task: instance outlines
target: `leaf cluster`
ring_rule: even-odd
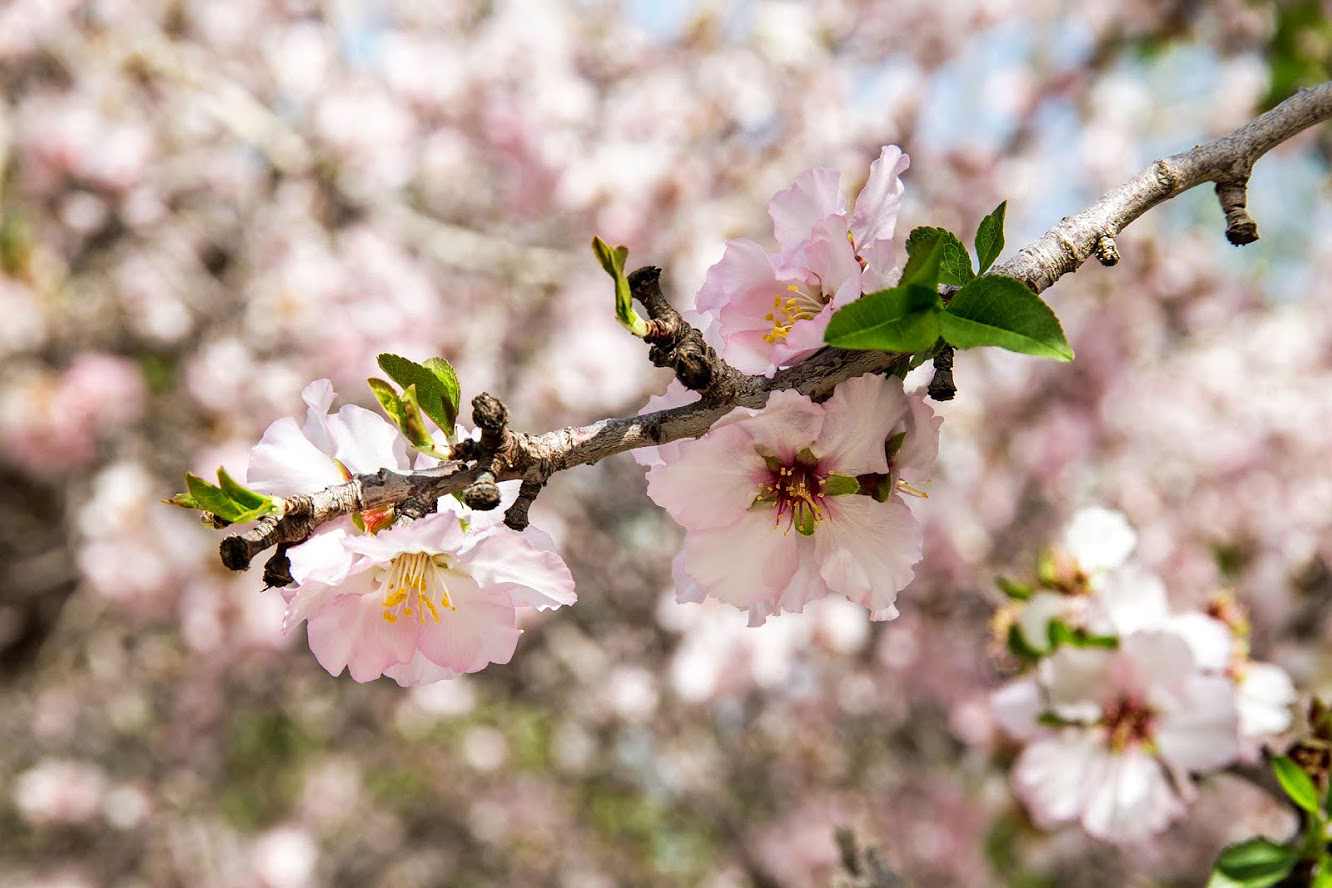
[[[972,258],[957,236],[943,228],[923,227],[913,229],[906,242],[908,259],[897,286],[867,294],[833,314],[825,333],[825,343],[836,347],[859,350],[879,350],[928,355],[942,342],[960,349],[994,346],[1029,355],[1071,362],[1073,354],[1057,318],[1047,304],[1016,278],[987,273],[1003,248],[1006,201],[982,220],[975,235],[976,267],[973,271]],[[946,306],[938,293],[940,285],[958,288]]]

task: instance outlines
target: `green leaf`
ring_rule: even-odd
[[[1321,813],[1320,809],[1319,794],[1313,781],[1293,760],[1286,756],[1279,756],[1272,759],[1272,768],[1278,781],[1289,797],[1299,807],[1312,814],[1317,815]]]
[[[455,371],[450,362],[441,357],[434,357],[423,362],[423,366],[435,376],[444,392],[445,406],[449,422],[447,427],[441,427],[450,435],[454,435],[454,424],[458,415],[461,398],[461,388]]]
[[[933,287],[907,285],[868,294],[838,310],[831,319],[825,332],[825,342],[839,348],[862,350],[881,350],[908,353],[929,349],[939,337],[940,327],[939,296]]]
[[[940,280],[942,261],[945,249],[943,235],[949,234],[945,230],[937,228],[919,227],[912,231],[908,238],[907,245],[908,258],[898,286],[917,285],[936,291]]]
[[[1017,583],[1002,576],[997,576],[995,580],[996,585],[1009,599],[1024,601],[1028,600],[1032,595],[1034,590],[1030,586]]]
[[[204,508],[188,493],[177,493],[171,497],[162,501],[163,503],[191,510],[201,510]]]
[[[979,266],[978,273],[983,275],[998,257],[1004,246],[1004,227],[1006,208],[1005,200],[990,214],[983,218],[979,224],[975,239],[975,244]]]
[[[200,477],[188,472],[185,477],[188,494],[180,494],[167,501],[173,504],[208,512],[229,523],[240,524],[255,520],[276,511],[276,504],[272,498],[250,491],[231,479],[224,469],[219,468],[218,475],[221,486],[214,485]]]
[[[263,509],[264,507],[271,506],[273,502],[271,498],[245,488],[230,477],[224,468],[219,467],[218,474],[220,489],[238,506],[245,510]]]
[[[1317,870],[1313,879],[1311,888],[1332,888],[1332,855],[1325,853],[1319,859],[1317,865]]]
[[[860,487],[859,480],[855,477],[833,473],[828,476],[824,483],[823,490],[823,496],[839,496],[859,493]]]
[[[612,248],[598,237],[593,237],[593,251],[604,270],[612,277],[615,287],[615,304],[616,316],[620,323],[634,335],[641,338],[647,334],[647,326],[634,310],[632,304],[632,295],[624,268],[628,253],[627,246],[619,246]]]
[[[1058,319],[1048,305],[1017,279],[996,275],[976,279],[959,290],[939,318],[940,329],[944,339],[957,348],[996,346],[1019,353],[1068,361],[1074,357]]]
[[[904,443],[906,435],[905,431],[896,434],[889,438],[885,444],[885,456],[890,463],[897,455],[900,451]]]
[[[415,384],[419,409],[444,431],[452,433],[457,415],[459,391],[456,377],[447,362],[437,358],[430,360],[441,363],[447,370],[445,381],[436,370],[403,357],[385,353],[378,356],[378,364],[403,390]]]
[[[1280,845],[1263,838],[1254,838],[1227,847],[1222,850],[1207,886],[1214,888],[1265,888],[1282,880],[1291,870],[1299,858],[1298,849]]]
[[[367,383],[376,398],[392,422],[401,430],[406,420],[406,409],[401,398],[391,384],[378,378],[368,378]]]
[[[958,237],[946,229],[927,227],[918,227],[912,231],[905,246],[909,256],[918,250],[920,239],[931,233],[938,238],[941,250],[939,269],[938,282],[947,285],[962,286],[975,277],[971,264],[970,255]]]

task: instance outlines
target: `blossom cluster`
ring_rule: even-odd
[[[1047,828],[1075,821],[1096,838],[1120,842],[1134,841],[1164,830],[1196,795],[1193,776],[1257,758],[1264,742],[1289,727],[1295,695],[1291,679],[1280,667],[1250,658],[1247,620],[1231,595],[1213,595],[1205,610],[1172,611],[1162,580],[1129,560],[1137,537],[1122,514],[1097,507],[1078,512],[1064,533],[1061,547],[1045,556],[1038,589],[1004,583],[1017,600],[1000,611],[995,623],[1029,669],[993,693],[991,703],[997,720],[1023,747],[1012,769],[1013,787],[1038,825]]]

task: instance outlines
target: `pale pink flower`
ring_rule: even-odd
[[[97,766],[79,761],[49,758],[17,776],[13,785],[13,800],[20,813],[29,822],[37,825],[55,823],[77,823],[89,820],[99,811],[106,788],[105,773]]]
[[[1238,757],[1237,714],[1232,683],[1200,669],[1187,642],[1174,632],[1145,630],[1122,637],[1117,650],[1063,647],[1041,662],[1035,677],[1020,678],[995,694],[996,717],[1012,734],[1030,740],[1015,764],[1012,776],[1014,788],[1037,823],[1046,828],[1077,820],[1091,835],[1110,841],[1133,841],[1161,831],[1182,812],[1193,791],[1189,773],[1218,769]],[[1059,726],[1046,728],[1038,719],[1051,716]]]
[[[1291,708],[1298,698],[1290,675],[1282,668],[1270,663],[1254,661],[1245,661],[1234,668],[1242,756],[1248,760],[1256,760],[1265,741],[1287,729],[1293,720]]]
[[[309,494],[348,480],[342,468],[353,473],[372,473],[383,467],[403,472],[410,468],[406,442],[395,427],[376,413],[354,405],[345,405],[334,416],[328,413],[336,395],[328,379],[321,379],[308,384],[301,394],[308,408],[305,423],[299,426],[293,418],[285,417],[271,424],[257,445],[251,449],[247,475],[247,485],[259,493],[280,495]]]
[[[699,312],[715,323],[723,343],[722,356],[742,372],[772,374],[777,368],[797,363],[822,348],[824,331],[835,310],[869,292],[889,286],[896,276],[894,234],[903,188],[900,178],[910,161],[896,146],[887,146],[871,166],[869,178],[857,200],[854,213],[849,215],[837,171],[818,167],[800,174],[790,188],[776,194],[768,206],[781,252],[768,254],[760,244],[743,238],[729,241],[722,259],[710,269],[695,301]]]
[[[822,405],[792,391],[774,391],[763,413],[714,427],[701,438],[658,453],[662,462],[648,471],[648,494],[687,530],[683,548],[674,565],[681,600],[698,600],[706,594],[748,611],[753,625],[782,610],[800,612],[807,603],[834,592],[870,609],[873,620],[896,617],[895,595],[910,582],[922,551],[922,533],[897,491],[898,479],[919,478],[928,472],[938,443],[912,441],[914,437],[937,438],[938,420],[917,396],[906,397],[899,379],[867,375],[843,382]],[[855,491],[852,479],[867,475],[887,485],[892,495],[882,502]],[[899,433],[898,448],[890,460],[887,446]],[[829,494],[828,484],[851,486]]]
[[[288,600],[286,630],[306,619],[310,646],[319,662],[334,676],[346,668],[356,681],[370,681],[385,673],[403,686],[423,684],[480,670],[490,663],[508,663],[521,633],[515,619],[519,607],[552,608],[575,601],[572,577],[546,537],[532,527],[522,533],[473,517],[464,531],[463,519],[471,515],[446,496],[435,514],[370,535],[336,529],[291,550],[291,573],[298,583]]]

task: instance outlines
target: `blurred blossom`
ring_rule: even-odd
[[[79,823],[89,820],[100,811],[106,786],[106,777],[101,769],[88,763],[71,760],[48,758],[18,776],[13,785],[13,799],[23,817],[34,825],[61,823]]]
[[[314,884],[315,869],[318,861],[318,849],[308,832],[296,826],[281,826],[263,833],[253,842],[250,852],[250,858],[253,871],[260,884],[268,888],[303,888]]]

